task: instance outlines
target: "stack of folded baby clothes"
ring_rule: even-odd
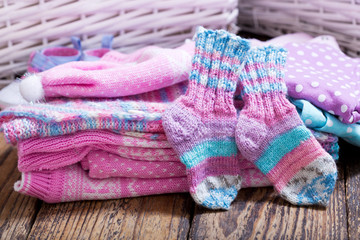
[[[0,113],[0,120],[6,141],[18,146],[18,167],[22,174],[21,180],[15,184],[15,190],[48,202],[57,202],[98,199],[111,199],[146,195],[189,191],[196,202],[210,208],[222,208],[227,209],[241,187],[273,186],[283,197],[295,204],[326,204],[333,189],[336,176],[333,160],[338,158],[338,143],[335,135],[306,128],[300,118],[311,128],[311,124],[304,117],[305,108],[296,101],[292,104],[285,98],[286,87],[283,78],[286,51],[277,47],[249,49],[249,42],[224,31],[213,31],[199,28],[194,42],[189,41],[177,49],[148,47],[127,55],[108,50],[100,60],[89,62],[71,62],[52,67],[40,73],[29,75],[23,80],[20,89],[23,95],[31,104],[7,108]],[[270,126],[267,132],[255,122],[250,124],[246,121],[255,117],[261,119],[265,116],[264,124]],[[246,127],[253,132],[235,130],[238,115],[245,119],[240,125]],[[252,145],[243,141],[253,135],[260,139]],[[279,103],[279,109],[267,100],[257,105],[269,96]],[[290,146],[284,146],[279,135],[285,134]],[[284,177],[280,177],[284,168],[292,170]],[[289,116],[285,121],[279,116]],[[299,175],[306,180],[298,180]],[[279,172],[272,172],[279,168]]]

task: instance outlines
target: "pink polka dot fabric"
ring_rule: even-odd
[[[342,52],[333,38],[328,36],[320,36],[309,41],[300,43],[287,43],[284,47],[288,50],[289,54],[287,60],[285,79],[289,96],[298,99],[304,99],[309,101],[316,106],[332,114],[338,115],[341,120],[346,123],[354,123],[360,121],[360,59],[354,59],[347,56]]]
[[[100,179],[112,177],[123,177],[146,178],[162,178],[181,177],[185,176],[186,167],[183,165],[177,157],[174,161],[159,162],[157,161],[146,161],[136,160],[125,158],[102,150],[90,151],[87,156],[81,162],[83,170],[89,170],[89,176],[93,178],[100,178]]]

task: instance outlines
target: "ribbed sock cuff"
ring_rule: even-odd
[[[193,81],[204,87],[216,89],[223,89],[227,91],[235,92],[237,77],[235,74],[240,67],[245,56],[249,49],[249,41],[223,30],[208,30],[202,27],[199,27],[194,37],[196,42],[195,47],[195,54],[193,60],[193,65],[190,77],[190,81]]]
[[[287,55],[287,51],[283,48],[269,46],[267,47],[255,48],[250,50],[247,57],[247,61],[245,65],[243,70],[240,75],[240,82],[241,96],[272,93],[277,93],[286,94],[287,90],[284,80],[284,69]]]

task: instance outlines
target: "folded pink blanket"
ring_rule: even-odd
[[[115,199],[140,196],[169,193],[173,193],[188,192],[189,189],[186,177],[161,178],[157,179],[124,178],[118,177],[99,179],[89,177],[87,171],[83,170],[79,164],[75,164],[55,170],[23,173],[20,181],[16,182],[14,187],[15,191],[38,198],[47,202],[52,203],[86,200],[94,200]],[[259,187],[272,185],[268,181],[265,176],[261,175],[260,172],[254,169],[245,169],[240,172],[243,177],[242,187]]]

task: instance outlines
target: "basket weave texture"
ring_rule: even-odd
[[[164,47],[173,47],[181,45],[185,39],[191,38],[197,25],[202,25],[209,28],[225,28],[231,31],[236,31],[235,23],[238,17],[237,0],[156,0],[98,0],[94,1],[80,0],[29,0],[25,1],[3,0],[0,5],[0,84],[5,84],[12,80],[15,76],[23,73],[26,69],[26,63],[31,52],[49,46],[71,46],[70,36],[80,36],[83,48],[99,48],[103,34],[114,34],[113,49],[125,52],[130,52],[141,47],[153,44]]]
[[[239,0],[239,12],[238,23],[242,30],[248,31],[253,33],[262,34],[270,36],[276,36],[291,32],[306,32],[314,36],[323,35],[330,35],[334,36],[347,54],[351,56],[360,56],[360,0],[267,0]]]

